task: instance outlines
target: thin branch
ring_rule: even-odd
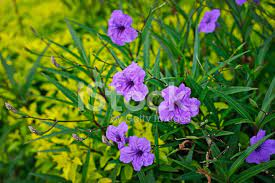
[[[29,119],[27,118],[41,120],[48,121],[52,121],[57,122],[55,121],[60,122],[85,122],[92,121],[87,119],[83,120],[60,120],[48,118],[42,118],[30,116],[24,116],[20,118],[16,118],[18,119],[22,119],[26,118]]]

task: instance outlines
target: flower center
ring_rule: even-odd
[[[116,135],[116,141],[119,142],[121,141],[121,137],[118,135]]]
[[[175,110],[179,108],[179,107],[176,101],[174,104],[174,108]]]
[[[261,150],[261,146],[260,146],[256,148],[255,151],[258,152]]]
[[[141,157],[143,155],[143,151],[142,150],[138,150],[137,155],[139,157]]]
[[[180,102],[181,101],[175,101],[174,104],[174,110],[178,110],[181,109],[181,105],[182,106]]]
[[[134,86],[134,82],[131,80],[130,79],[127,83],[127,87],[125,88],[129,88],[129,89],[133,87]]]
[[[125,26],[118,26],[118,30],[120,34],[121,33],[125,30]]]
[[[211,17],[208,17],[206,20],[206,24],[212,23],[211,22]]]

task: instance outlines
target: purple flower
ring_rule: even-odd
[[[241,6],[242,5],[248,0],[235,0],[237,5]]]
[[[112,140],[112,141],[117,143],[118,144],[118,148],[121,149],[123,146],[124,148],[125,143],[127,142],[127,138],[125,137],[126,131],[127,133],[128,128],[127,124],[124,122],[123,122],[118,126],[116,127],[112,125],[108,126],[106,133],[106,137],[110,140]]]
[[[140,171],[142,166],[148,166],[152,164],[153,164],[154,158],[154,154],[150,153],[151,147],[150,142],[145,138],[139,138],[135,136],[131,136],[129,139],[129,146],[121,148],[120,151],[120,161],[122,161],[124,163],[128,163],[132,162],[132,164],[134,168],[135,171]]]
[[[191,119],[191,117],[198,115],[199,111],[200,102],[198,99],[194,98],[190,98],[191,90],[191,89],[187,87],[186,88],[184,84],[182,84],[178,87],[174,86],[169,86],[163,90],[162,91],[162,95],[164,99],[164,101],[159,105],[158,109],[161,121],[168,121],[173,120],[178,123],[182,124],[186,124],[190,123]]]
[[[135,40],[138,35],[137,31],[133,28],[131,27],[132,23],[132,19],[129,15],[125,14],[120,10],[114,10],[112,13],[111,17],[108,22],[108,35],[114,43],[121,46],[125,44],[126,43],[133,42],[131,41]]]
[[[236,0],[237,5],[241,6],[242,5],[248,0]],[[260,2],[260,0],[252,0],[257,4],[261,3]]]
[[[211,33],[214,32],[217,26],[217,21],[220,15],[220,10],[218,9],[214,9],[211,11],[205,12],[205,13],[199,25],[199,32]]]
[[[118,94],[120,94],[124,96],[126,100],[126,101],[130,101],[131,98],[135,101],[143,101],[146,96],[148,92],[148,89],[146,85],[144,85],[145,71],[134,62],[133,61],[131,65],[130,65],[122,71],[121,72],[117,72],[113,77],[113,82],[112,80],[111,86],[114,86]]]
[[[266,162],[270,160],[270,156],[273,154],[275,154],[275,140],[272,140],[270,139],[265,141],[257,148],[246,158],[246,162],[249,163],[254,163],[259,164],[263,162]],[[260,140],[265,137],[265,130],[259,130],[259,131],[256,136],[253,136],[250,140],[250,145],[252,145],[256,143]]]

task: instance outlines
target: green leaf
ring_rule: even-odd
[[[112,183],[115,183],[116,181],[117,174],[118,174],[121,167],[121,165],[120,164],[116,164],[116,165],[111,175],[112,181]]]
[[[45,74],[43,74],[46,78],[58,88],[66,97],[72,101],[75,106],[78,106],[78,102],[80,102],[80,100],[75,93],[74,93],[70,90],[59,83],[58,81],[51,77]]]
[[[28,90],[30,87],[33,79],[35,75],[36,71],[40,64],[40,62],[43,56],[48,48],[48,47],[49,46],[45,47],[37,59],[34,63],[32,67],[29,72],[29,73],[26,78],[25,84],[22,87],[22,91],[24,97],[27,94]]]
[[[268,37],[265,41],[256,58],[255,64],[255,68],[259,67],[258,66],[263,64],[264,60],[264,58],[265,58],[268,51],[270,47],[271,43],[274,38],[275,34],[273,32],[273,35]]]
[[[73,20],[71,20],[67,19],[67,20],[76,25],[77,25],[84,30],[85,30],[90,33],[96,35],[101,39],[109,43],[113,47],[117,49],[129,60],[131,60],[131,58],[128,53],[125,49],[126,48],[122,46],[118,46],[118,45],[113,43],[109,37],[103,34],[98,33],[97,31],[92,28],[87,26],[83,24],[81,24]],[[105,45],[104,46],[105,48]]]
[[[194,181],[200,179],[202,179],[204,176],[198,173],[194,172],[188,172],[190,173],[186,173],[181,176],[181,180],[186,181],[191,180],[189,181]],[[200,182],[202,181],[197,181]]]
[[[224,136],[233,135],[234,133],[235,132],[225,131],[217,131],[219,132],[215,133],[215,137]]]
[[[33,172],[29,173],[29,175],[37,177],[47,181],[58,182],[68,182],[67,180],[62,177],[55,175],[44,174],[32,173]]]
[[[82,168],[82,177],[81,182],[84,183],[86,182],[87,174],[89,166],[90,156],[90,149],[88,149],[85,162]]]
[[[159,136],[158,131],[158,123],[156,123],[158,122],[154,123],[155,130],[154,131],[154,138],[155,150],[154,148],[155,152],[155,158],[157,166],[159,166],[159,144],[158,140]]]
[[[64,77],[72,79],[78,82],[82,82],[83,83],[87,86],[89,86],[89,83],[85,80],[78,77],[74,74],[72,74],[67,72],[54,69],[53,68],[41,67],[43,70],[44,71],[50,72],[54,74],[58,74]]]
[[[44,152],[46,153],[51,152],[70,152],[70,149],[66,147],[62,148],[54,149],[49,149],[37,151],[35,151],[41,153]]]
[[[81,60],[83,63],[84,64],[88,66],[90,62],[87,56],[83,46],[82,43],[81,39],[78,37],[76,31],[75,31],[70,23],[70,21],[66,19],[65,21],[66,21],[68,27],[73,40],[74,40],[74,42],[78,50],[79,54],[80,54],[82,59]]]
[[[150,11],[148,16],[147,17],[144,27],[141,34],[142,38],[142,40],[143,40],[147,39],[145,38],[150,30],[152,21],[153,20],[153,16],[152,11]]]
[[[220,91],[226,95],[234,94],[236,93],[245,92],[253,90],[257,90],[257,88],[248,87],[238,86],[233,86],[231,87],[221,88],[221,89]]]
[[[35,139],[33,139],[25,143],[26,144],[34,142],[39,140],[44,139],[50,138],[58,135],[70,134],[71,133],[76,132],[76,130],[74,129],[65,129],[67,130],[63,130],[56,132],[54,132],[50,134],[46,135],[44,135]]]
[[[177,129],[170,130],[166,133],[160,136],[160,137],[162,140],[166,140],[167,138],[173,134],[178,132],[178,131],[182,129],[180,128],[175,128]]]
[[[241,156],[240,155],[236,161],[235,159],[235,161],[231,166],[229,170],[228,175],[229,177],[233,175],[244,162],[245,159],[258,147],[265,141],[270,137],[275,134],[275,132],[272,133],[266,136],[253,145],[247,148]]]
[[[274,121],[275,119],[275,113],[273,113],[265,117],[263,121],[261,123],[259,129],[261,129],[265,126],[264,125],[271,121]]]
[[[252,117],[250,115],[243,106],[234,99],[231,97],[221,92],[209,87],[209,89],[213,92],[218,96],[221,97],[234,109],[242,116],[247,119],[252,120]]]
[[[107,110],[104,117],[104,125],[109,125],[109,123],[111,120],[112,115],[114,110],[113,109],[111,105],[112,104],[108,105]]]
[[[160,77],[160,64],[159,66],[160,60],[160,49],[159,49],[156,57],[154,65],[152,69],[152,73],[155,77],[159,79]]]
[[[171,166],[165,165],[161,165],[159,168],[160,171],[171,172],[178,172],[178,169]]]
[[[119,59],[115,53],[111,48],[107,47],[108,50],[111,54],[115,60],[115,61],[121,69],[124,69],[125,68],[125,64]]]
[[[14,72],[12,66],[8,65],[6,59],[3,58],[1,52],[0,55],[1,62],[6,73],[7,77],[9,80],[11,84],[13,89],[16,89],[17,85],[16,81],[14,79],[13,74]]]
[[[195,37],[194,50],[193,57],[192,70],[192,74],[193,78],[197,78],[195,77],[197,76],[199,67],[198,68],[199,52],[199,47],[200,43],[199,32],[198,28],[196,28]]]
[[[239,54],[232,57],[231,57],[217,66],[213,68],[209,71],[208,71],[206,75],[205,75],[203,80],[209,76],[213,74],[219,70],[220,69],[231,63],[233,61],[249,52],[250,51],[246,51],[244,52]]]
[[[80,59],[82,58],[75,53],[70,50],[64,46],[49,39],[48,38],[48,42],[53,44],[57,46],[58,47],[59,47],[74,57],[78,60],[82,60]]]
[[[180,56],[184,56],[182,52],[173,44],[174,43],[168,40],[164,37],[159,35],[154,32],[152,32],[152,34],[160,44],[164,50],[167,54],[172,63],[172,65],[173,71],[175,76],[177,76],[178,70],[177,72],[178,66],[176,62],[176,59]]]
[[[255,123],[252,121],[247,119],[241,118],[237,118],[235,119],[229,120],[224,122],[223,126],[227,126],[235,124],[250,123]]]
[[[272,102],[275,97],[274,89],[275,87],[275,77],[274,77],[269,87],[268,91],[267,91],[264,99],[262,105],[261,110],[258,114],[257,119],[256,117],[256,122],[259,126],[262,121],[264,117],[265,113],[263,112],[268,112],[270,108],[270,106]]]
[[[212,119],[216,124],[217,126],[221,125],[219,123],[218,113],[214,105],[214,101],[209,97],[202,97],[205,99],[200,101],[203,102],[206,106],[208,110],[208,111],[212,113]],[[194,90],[194,93],[198,96],[200,96],[200,94],[204,93],[205,88],[204,90],[192,77],[188,76],[186,80],[187,84],[191,87],[193,93]]]
[[[189,151],[186,157],[186,162],[192,162],[193,155],[195,146],[196,145],[192,145],[192,147]]]
[[[64,100],[53,97],[38,95],[32,95],[30,96],[35,98],[39,97],[43,99],[53,100],[56,101],[66,104],[74,106],[75,105],[71,102]]]
[[[132,166],[131,166],[127,164],[126,164],[124,168],[123,169],[122,173],[123,177],[127,180],[131,180],[133,175],[133,170]]]
[[[248,169],[240,173],[234,181],[233,179],[233,182],[238,183],[246,182],[249,178],[253,177],[258,174],[272,167],[275,167],[275,160],[274,160],[264,163],[259,164],[255,166],[253,166]]]
[[[149,67],[150,59],[150,32],[148,32],[145,36],[144,47],[143,52],[144,68],[148,68]]]
[[[140,181],[140,183],[146,183],[146,180],[145,175],[143,171],[144,170],[140,170],[137,174]]]
[[[196,172],[197,169],[193,166],[192,166],[190,162],[180,161],[172,159],[172,161],[181,166],[185,168],[194,172]]]

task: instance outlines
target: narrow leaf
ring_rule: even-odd
[[[253,177],[262,172],[272,167],[275,167],[275,160],[274,160],[264,163],[259,164],[255,166],[253,166],[248,169],[244,171],[239,175],[238,174],[238,178],[234,180],[235,183],[239,183],[246,182],[249,178]]]
[[[82,173],[82,177],[81,182],[84,183],[86,182],[87,174],[89,166],[90,156],[90,149],[88,149],[85,162],[83,166]]]
[[[243,106],[234,99],[231,97],[221,92],[209,87],[209,89],[213,92],[218,96],[223,98],[226,102],[228,102],[229,105],[237,111],[235,112],[237,112],[242,116],[247,119],[252,120],[252,117],[250,115]]]
[[[193,78],[197,78],[195,77],[197,76],[199,67],[198,68],[199,52],[199,43],[200,45],[199,33],[198,28],[196,28],[195,37],[194,49],[193,56],[192,70],[192,74]]]
[[[48,47],[49,46],[45,47],[37,59],[34,63],[32,67],[29,72],[29,73],[26,78],[25,84],[23,85],[22,90],[23,96],[25,96],[27,94],[28,90],[30,87],[33,79],[35,75],[36,71],[40,64],[40,62],[44,54],[48,48]]]

